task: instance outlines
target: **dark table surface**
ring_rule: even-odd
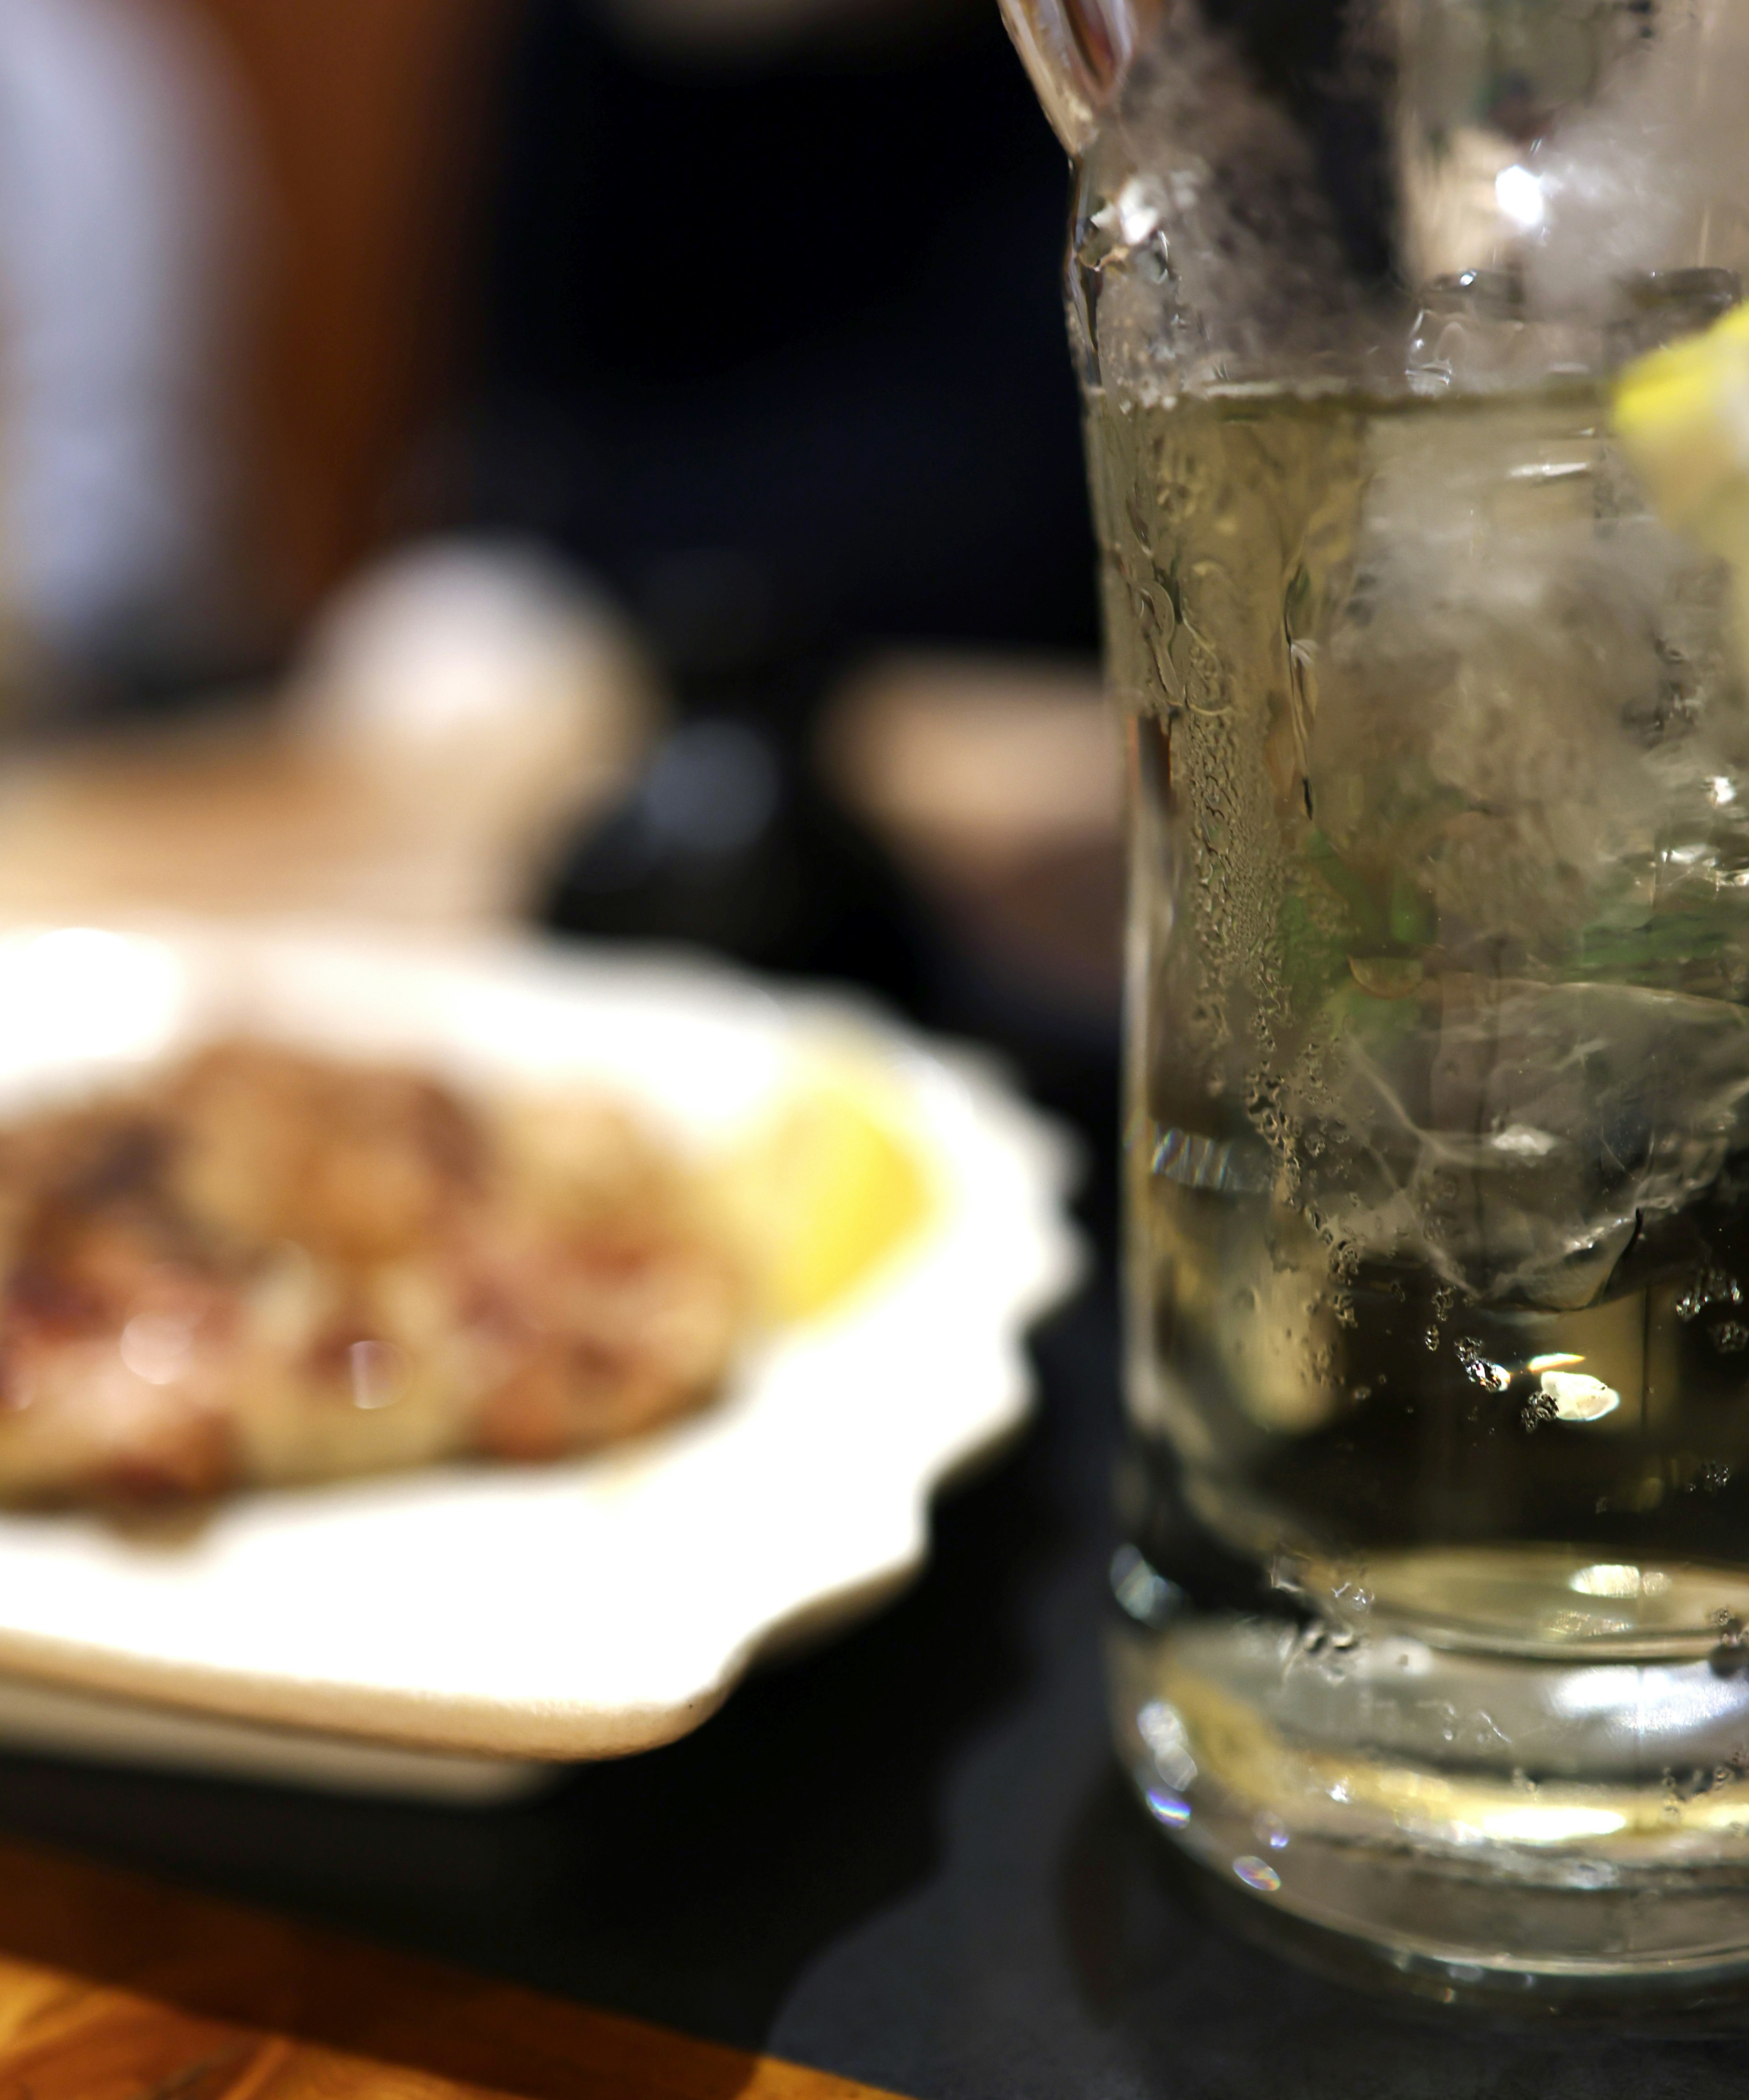
[[[1736,2093],[1749,2085],[1749,2038],[1730,2032],[1682,2036],[1495,2022],[1371,1996],[1307,1973],[1243,1942],[1210,1917],[1125,1796],[1106,1752],[1097,1651],[1109,1550],[1106,1484],[1117,1429],[1115,1314],[1103,1285],[1051,1321],[1036,1341],[1044,1403],[1038,1431],[997,1468],[944,1502],[928,1574],[896,1607],[829,1648],[748,1684],[692,1739],[645,1758],[577,1771],[537,1803],[492,1813],[413,1808],[15,1759],[0,1760],[0,1825],[744,2047],[794,2058],[927,2100],[1084,2100],[1084,2096],[1381,2100],[1605,2100]]]

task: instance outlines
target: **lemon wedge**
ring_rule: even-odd
[[[734,1236],[745,1251],[761,1311],[767,1319],[783,1324],[810,1318],[834,1306],[925,1224],[934,1205],[930,1175],[903,1097],[881,1074],[850,1064],[813,1070],[721,1162],[712,1178],[716,1198]]]
[[[1614,382],[1612,421],[1622,449],[1644,482],[1657,512],[1666,522],[1732,565],[1737,577],[1739,616],[1749,609],[1749,302],[1733,308],[1706,330],[1641,357],[1624,368]]]

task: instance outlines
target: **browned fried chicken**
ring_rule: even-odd
[[[215,1046],[131,1096],[32,1118],[0,1132],[0,1501],[167,1500],[208,1497],[237,1486],[316,1480],[467,1454],[547,1461],[639,1432],[704,1403],[720,1383],[740,1331],[743,1295],[735,1262],[708,1225],[682,1164],[614,1103],[589,1098],[490,1110],[416,1072],[352,1065],[250,1041]]]

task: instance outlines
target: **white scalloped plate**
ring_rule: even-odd
[[[0,1109],[128,1070],[240,1021],[345,1052],[415,1056],[466,1081],[603,1082],[640,1099],[692,1140],[721,1139],[774,1097],[812,1048],[850,1039],[899,1084],[933,1166],[941,1198],[934,1224],[834,1312],[763,1347],[709,1414],[629,1447],[544,1470],[452,1467],[316,1490],[238,1497],[179,1542],[148,1542],[85,1515],[0,1515],[0,1742],[298,1780],[482,1798],[517,1784],[528,1761],[591,1758],[655,1747],[699,1725],[760,1657],[848,1623],[900,1588],[924,1564],[934,1490],[1017,1432],[1031,1405],[1024,1330],[1076,1280],[1081,1248],[1063,1213],[1070,1148],[977,1059],[940,1048],[847,1001],[779,990],[709,965],[498,941],[462,947],[290,929],[185,928],[153,933],[63,930],[0,937]]]

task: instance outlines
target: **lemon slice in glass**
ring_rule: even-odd
[[[1737,576],[1739,614],[1744,611],[1749,572],[1749,302],[1733,308],[1706,330],[1640,358],[1622,369],[1614,383],[1612,420],[1617,441],[1645,483],[1655,510],[1666,522],[1732,565]]]

